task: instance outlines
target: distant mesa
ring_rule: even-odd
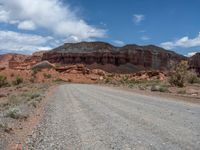
[[[110,44],[103,42],[83,42],[79,43],[67,43],[50,51],[44,53],[42,59],[43,60],[47,60],[52,63],[71,64],[85,64],[90,66],[96,64],[95,66],[100,69],[102,69],[109,72],[118,69],[116,72],[121,70],[123,73],[127,68],[127,72],[135,72],[139,70],[155,69],[158,70],[166,70],[170,68],[171,64],[179,62],[182,60],[186,60],[187,58],[172,51],[169,51],[159,47],[152,45],[144,46],[132,45],[128,45],[121,47],[116,47]],[[105,65],[111,65],[110,69]]]
[[[22,69],[22,70],[31,69],[31,67],[43,61],[47,61],[52,64],[69,65],[83,64],[90,69],[100,69],[112,73],[132,73],[141,71],[146,70],[155,70],[168,71],[173,65],[178,63],[182,60],[188,60],[191,68],[197,70],[200,74],[200,52],[189,58],[182,55],[176,53],[172,51],[166,50],[160,47],[153,45],[141,46],[133,44],[121,47],[117,47],[105,42],[82,42],[78,43],[67,43],[52,50],[48,51],[42,51],[34,53],[30,55],[10,54],[0,55],[0,68]]]

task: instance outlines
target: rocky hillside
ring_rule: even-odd
[[[92,65],[94,64],[101,65],[101,69],[103,69],[102,66],[110,65],[119,67],[121,66],[128,67],[125,65],[131,66],[131,68],[140,68],[140,70],[147,69],[154,69],[165,70],[169,69],[171,65],[180,61],[186,59],[186,57],[164,49],[153,45],[144,46],[132,45],[127,45],[123,47],[116,47],[104,42],[83,42],[79,43],[68,43],[61,46],[43,54],[43,60],[47,60],[52,63],[73,64],[81,64]]]
[[[42,55],[40,51],[39,53],[35,53],[32,55],[15,54],[9,53],[11,54],[8,54],[0,55],[0,69],[6,68],[15,69],[19,69],[23,70],[30,69],[32,65],[33,65],[41,61],[42,59]]]
[[[189,64],[192,69],[195,69],[200,75],[200,52],[198,53],[197,53],[189,59]]]

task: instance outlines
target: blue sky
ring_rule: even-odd
[[[135,44],[144,45],[153,44],[164,47],[164,48],[173,50],[184,55],[192,54],[200,51],[200,8],[199,10],[200,0],[169,0],[165,1],[157,0],[33,0],[0,0],[0,53],[7,51],[27,53],[39,50],[44,50],[52,48],[67,42],[93,41],[98,40],[108,42],[117,46],[122,46],[126,44]]]

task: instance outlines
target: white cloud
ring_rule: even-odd
[[[9,11],[4,10],[4,8],[0,3],[0,23],[3,22],[3,23],[16,24],[18,23],[18,20],[14,20],[10,18],[10,14]],[[1,3],[1,0],[0,1]]]
[[[141,37],[141,40],[145,41],[150,40],[150,37],[149,37],[145,35]]]
[[[120,40],[119,40],[115,40],[112,42],[118,46],[122,46],[126,44],[122,41]]]
[[[9,19],[8,14],[9,13],[4,10],[1,10],[2,8],[0,5],[0,22],[2,22],[7,23]]]
[[[146,17],[142,14],[134,14],[133,17],[133,22],[136,24],[138,24],[142,22],[145,18]]]
[[[188,48],[192,47],[196,47],[200,46],[200,34],[199,32],[198,36],[192,39],[191,39],[187,36],[181,38],[175,41],[166,42],[162,43],[161,44],[162,47],[168,49],[172,49],[177,47]]]
[[[18,33],[20,32],[6,31],[0,30],[0,50],[4,50],[21,51],[34,51],[46,48],[50,49],[49,45],[53,45],[54,44],[54,40],[53,37],[47,36],[46,37],[38,35],[28,34]],[[52,44],[49,44],[50,43]]]
[[[195,55],[197,52],[189,52],[186,56],[190,57]]]
[[[18,24],[18,29],[27,30],[35,30],[36,28],[35,24],[31,21],[27,21],[29,20],[21,22]]]
[[[36,50],[41,51],[45,51],[52,50],[52,47],[38,47],[38,49]]]
[[[65,4],[63,4],[61,0],[0,0],[1,5],[2,3],[2,8],[0,12],[0,21],[2,22],[6,22],[8,23],[14,20],[14,21],[18,21],[18,27],[21,29],[32,29],[35,27],[34,26],[43,28],[48,30],[55,34],[66,38],[71,36],[76,37],[81,40],[86,40],[91,38],[104,37],[106,33],[106,31],[102,29],[99,29],[95,27],[88,24],[77,15],[74,11],[70,9],[69,5]],[[27,21],[27,20],[32,22],[32,24],[25,22],[23,21]]]
[[[173,42],[164,42],[160,44],[161,46],[162,47],[166,49],[173,49],[175,47]]]

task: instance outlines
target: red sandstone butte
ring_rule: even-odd
[[[42,60],[47,60],[52,63],[71,64],[84,64],[88,65],[95,64],[106,65],[110,64],[115,66],[119,66],[129,64],[145,69],[149,69],[166,70],[170,69],[171,65],[179,62],[182,60],[186,60],[187,58],[172,51],[169,51],[159,47],[152,45],[145,46],[131,45],[127,45],[123,47],[116,47],[104,42],[83,42],[79,43],[67,43],[59,47],[47,52],[43,54]]]

